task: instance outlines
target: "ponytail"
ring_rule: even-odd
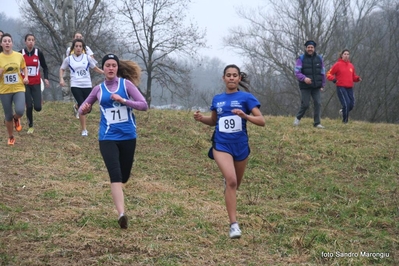
[[[250,92],[250,86],[251,88],[250,82],[246,73],[244,72],[240,72],[241,80],[239,83],[239,86],[243,88],[246,92]]]

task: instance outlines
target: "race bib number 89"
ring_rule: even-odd
[[[233,133],[242,131],[242,120],[240,116],[234,115],[235,116],[231,116],[221,117],[219,120],[219,131],[225,133]]]
[[[125,122],[128,121],[128,114],[127,107],[125,106],[120,106],[122,107],[108,108],[106,110],[105,117],[108,123],[108,124],[112,124]]]

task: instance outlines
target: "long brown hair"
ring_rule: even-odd
[[[118,71],[117,76],[120,77],[130,80],[136,87],[138,87],[140,83],[141,79],[141,70],[140,66],[136,63],[132,61],[128,60],[119,60]]]
[[[85,54],[86,54],[86,47],[85,42],[81,39],[74,39],[70,48],[69,54],[70,56],[73,52],[74,54],[74,47],[77,42],[83,43],[82,44],[82,49],[83,47],[82,53]]]

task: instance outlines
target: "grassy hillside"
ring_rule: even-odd
[[[252,153],[243,183],[238,194],[238,217],[243,233],[240,240],[229,240],[228,235],[228,219],[224,204],[222,179],[216,163],[206,157],[213,129],[193,120],[191,112],[181,111],[151,110],[147,112],[136,112],[139,138],[137,143],[136,158],[131,178],[125,189],[127,214],[130,218],[128,230],[121,230],[116,222],[117,214],[111,199],[108,176],[98,149],[97,132],[99,116],[98,104],[88,118],[89,138],[81,137],[78,120],[73,116],[71,103],[47,102],[41,113],[35,113],[35,134],[27,135],[26,116],[23,131],[16,134],[16,144],[12,148],[6,145],[6,131],[3,125],[0,147],[0,265],[288,265],[372,265],[399,265],[399,126],[395,125],[354,122],[344,125],[338,120],[323,120],[326,130],[313,129],[311,119],[303,119],[299,128],[292,127],[293,117],[266,117],[266,128],[248,126]]]

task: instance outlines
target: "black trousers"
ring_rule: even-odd
[[[42,97],[41,86],[42,85],[39,84],[35,85],[25,85],[25,96],[26,110],[26,114],[28,119],[29,127],[33,127],[33,109],[34,107],[35,111],[40,112],[42,109]]]

